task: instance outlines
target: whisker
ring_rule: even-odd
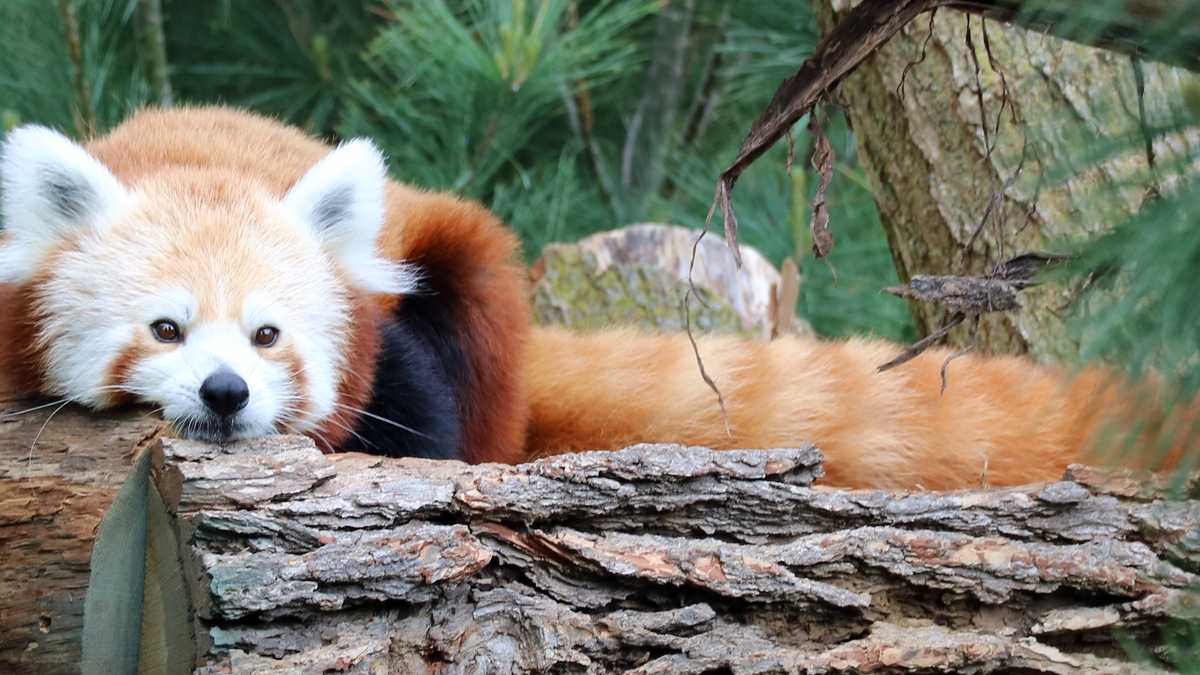
[[[6,419],[17,416],[40,410],[69,401],[66,397],[53,401],[23,410],[0,415],[0,420]]]
[[[365,416],[391,425],[426,439],[433,440],[432,437],[393,420],[383,417],[355,407],[335,402],[335,406],[352,411]]]
[[[63,409],[70,404],[70,401],[64,401],[53,411],[52,411],[35,436],[30,447],[27,459],[27,478],[30,477],[32,470],[32,460],[34,449],[41,436],[48,426],[51,420]]]
[[[376,445],[367,439],[350,427],[336,419],[333,415],[326,419],[333,424],[346,431],[363,443],[364,445],[374,449],[379,449]]]
[[[281,421],[279,423],[289,432],[296,435],[310,435],[326,447],[330,453],[336,452],[336,450],[323,435],[315,431],[312,431],[307,434],[299,432],[291,425],[285,422]]]

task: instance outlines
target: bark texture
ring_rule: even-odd
[[[0,391],[0,673],[45,673],[78,672],[83,605],[89,578],[89,559],[99,523],[129,471],[134,451],[151,443],[162,423],[137,411],[100,418],[92,417],[72,407],[62,408],[50,419],[58,404],[21,414],[15,414],[46,402],[23,400]]]
[[[491,673],[495,672],[774,673],[831,672],[1148,672],[1148,667],[1126,661],[1114,630],[1154,644],[1167,619],[1191,616],[1200,557],[1200,502],[1165,500],[1166,488],[1140,476],[1075,469],[1063,482],[997,491],[905,494],[812,487],[821,470],[816,448],[724,452],[660,445],[550,458],[518,467],[322,454],[305,439],[277,437],[224,448],[165,438],[155,451],[155,479],[178,528],[199,645],[197,672]]]
[[[860,161],[867,170],[902,282],[921,274],[981,275],[1012,255],[1052,248],[1054,243],[1097,234],[1135,213],[1150,191],[1168,186],[1156,185],[1140,141],[1127,144],[1131,149],[1065,181],[1057,181],[1051,176],[1071,166],[1090,166],[1085,154],[1102,142],[1141,133],[1135,67],[1128,56],[1073,43],[944,8],[909,22],[839,85],[837,98],[845,104],[857,139]],[[1060,311],[1071,301],[1070,288],[1044,286],[1024,291],[1019,311],[985,315],[979,327],[979,347],[1060,359],[1078,352],[1064,329]],[[1158,64],[1143,64],[1146,123],[1151,129],[1169,121],[1185,87],[1196,85],[1196,75]],[[1200,138],[1195,134],[1164,137],[1153,145],[1158,166],[1166,166],[1193,151]],[[912,307],[921,332],[931,334],[947,319],[946,309],[915,302]],[[818,13],[827,31],[856,4],[842,0],[817,0]],[[967,324],[950,333],[952,343],[968,347],[973,326]]]

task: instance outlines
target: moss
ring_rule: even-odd
[[[677,332],[685,329],[680,305],[687,289],[687,283],[660,269],[628,264],[613,264],[602,270],[593,254],[575,248],[551,246],[545,249],[542,260],[545,271],[532,290],[535,319],[542,325],[560,325],[574,329],[591,330],[617,325],[629,325],[664,332]],[[730,303],[709,289],[697,286],[699,301],[694,298],[690,303],[693,329],[702,332],[739,333],[743,331],[740,318]]]

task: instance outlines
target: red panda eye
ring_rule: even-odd
[[[271,326],[263,326],[258,329],[254,336],[254,345],[261,347],[270,347],[278,340],[279,330]]]
[[[181,338],[181,332],[177,324],[172,321],[163,319],[154,322],[150,326],[155,338],[161,342],[168,343],[178,342]]]

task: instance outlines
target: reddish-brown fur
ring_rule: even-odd
[[[646,336],[633,331],[611,331],[585,336],[549,328],[535,330],[525,357],[532,415],[527,450],[534,456],[574,450],[617,448],[640,441],[676,442],[717,448],[780,447],[811,439],[826,455],[827,483],[846,486],[943,489],[977,485],[1006,485],[1060,479],[1067,464],[1085,460],[1096,441],[1102,446],[1105,422],[1120,430],[1147,419],[1154,408],[1101,370],[1087,370],[1077,377],[1015,357],[962,356],[950,363],[943,395],[941,371],[949,352],[934,349],[893,370],[878,374],[875,368],[895,356],[900,348],[880,341],[817,342],[788,338],[765,344],[726,338],[701,339],[700,351],[726,402],[728,432],[714,393],[700,380],[693,352],[684,336]],[[1173,443],[1175,457],[1200,439],[1195,433]],[[1126,463],[1151,463],[1153,452],[1120,459]],[[1150,434],[1141,440],[1146,447],[1156,439]]]
[[[339,384],[338,401],[343,406],[336,409],[312,436],[320,443],[337,448],[342,446],[352,435],[353,426],[358,420],[358,415],[352,409],[364,409],[368,406],[374,381],[376,359],[380,349],[380,341],[377,328],[382,310],[374,303],[359,297],[353,303],[352,334],[348,344],[348,364]]]
[[[0,381],[0,390],[23,391],[40,391],[42,384],[41,373],[44,368],[45,357],[37,342],[37,318],[33,290],[37,280],[19,287],[0,283],[0,330]]]
[[[470,461],[512,461],[572,450],[612,449],[643,441],[681,442],[721,448],[786,446],[813,440],[827,453],[827,482],[836,485],[945,488],[1058,479],[1067,463],[1080,460],[1106,423],[1122,426],[1144,418],[1134,393],[1101,371],[1088,371],[1076,379],[1018,358],[965,356],[950,364],[945,395],[941,394],[944,352],[932,351],[884,374],[874,369],[897,353],[895,345],[861,341],[823,343],[786,338],[767,345],[715,337],[700,341],[701,354],[725,396],[729,418],[724,419],[713,394],[700,378],[690,346],[683,336],[646,336],[628,330],[576,336],[557,329],[532,329],[516,237],[484,208],[449,195],[428,193],[394,183],[389,185],[387,222],[378,244],[387,257],[412,261],[451,284],[460,334],[472,377],[463,451]],[[195,190],[215,204],[236,203],[238,185],[254,180],[281,197],[330,148],[274,121],[225,108],[142,112],[87,148],[128,185],[156,173]],[[339,403],[364,409],[369,401],[379,347],[377,324],[384,313],[403,309],[402,298],[355,297],[347,366],[339,386]],[[0,356],[8,356],[3,368],[27,386],[36,386],[39,358],[33,338],[34,319],[25,290],[0,288],[4,318],[0,323]],[[338,445],[348,439],[357,415],[342,408],[312,435]],[[1195,447],[1195,435],[1175,442],[1175,454]]]

